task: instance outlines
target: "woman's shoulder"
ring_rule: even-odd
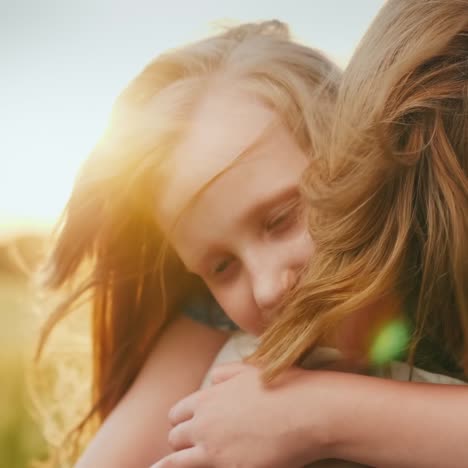
[[[221,348],[209,369],[202,384],[202,388],[209,386],[211,381],[211,372],[216,366],[233,362],[241,361],[253,353],[256,349],[258,345],[258,338],[244,332],[239,331],[235,333],[227,340],[222,348]]]

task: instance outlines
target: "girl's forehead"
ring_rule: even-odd
[[[280,125],[276,113],[261,102],[244,93],[235,91],[206,95],[192,116],[192,122],[184,136],[166,161],[164,187],[156,204],[156,213],[159,223],[164,227],[173,223],[179,214],[201,190],[243,159],[271,144],[275,137],[275,128]]]
[[[244,248],[248,245],[252,246],[252,240],[262,231],[260,227],[269,219],[280,212],[288,201],[299,198],[299,185],[302,174],[307,164],[307,158],[290,134],[283,128],[278,130],[272,139],[268,139],[263,146],[256,146],[243,158],[239,159],[227,170],[204,187],[175,220],[172,224],[163,226],[173,247],[187,267],[192,271],[197,271],[197,265],[202,265],[200,258],[206,258],[208,252],[230,249],[235,250],[242,244]]]

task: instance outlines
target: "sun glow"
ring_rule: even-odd
[[[97,141],[106,123],[114,99],[132,77],[159,52],[204,36],[214,31],[216,24],[228,24],[223,18],[236,18],[235,22],[279,18],[291,25],[297,39],[326,51],[344,64],[382,0],[362,0],[357,4],[331,0],[324,5],[306,0],[297,1],[293,8],[288,3],[261,1],[252,3],[246,0],[233,2],[201,2],[199,6],[184,17],[180,1],[170,2],[161,10],[158,2],[144,2],[137,8],[130,2],[117,2],[111,9],[107,2],[11,2],[5,14],[0,15],[2,20],[0,48],[5,65],[2,69],[0,96],[0,126],[2,133],[0,140],[0,236],[8,231],[52,226],[65,205],[77,170]]]
[[[72,188],[73,181],[80,166],[99,138],[106,123],[110,107],[109,99],[92,99],[93,111],[85,108],[87,103],[72,102],[70,108],[60,113],[57,103],[49,96],[43,96],[43,101],[47,100],[50,108],[44,108],[44,115],[33,115],[20,105],[12,118],[18,125],[10,125],[9,134],[2,141],[1,157],[2,169],[0,176],[0,234],[8,234],[12,232],[50,229],[64,208]]]

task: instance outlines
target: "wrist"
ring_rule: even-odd
[[[348,375],[340,372],[330,371],[318,371],[316,386],[320,389],[320,394],[318,395],[320,407],[319,418],[320,430],[319,437],[320,459],[335,459],[339,458],[340,448],[342,444],[342,436],[343,420],[346,416],[347,407],[345,402],[349,395],[345,395],[346,389],[346,384],[342,378],[346,379]],[[316,412],[317,406],[314,407]]]
[[[295,442],[302,466],[317,460],[332,458],[338,458],[342,441],[342,425],[345,414],[346,406],[344,394],[347,384],[341,380],[348,375],[337,372],[300,370],[301,375],[298,379],[298,392],[295,396],[294,405],[296,410],[294,418],[300,423],[296,425]]]

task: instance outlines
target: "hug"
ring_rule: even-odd
[[[468,263],[468,0],[388,0],[368,29],[344,72],[322,53],[290,40],[287,26],[277,21],[237,26],[213,37],[166,52],[154,60],[131,82],[116,101],[107,130],[80,171],[43,270],[44,288],[62,295],[63,301],[50,317],[41,340],[80,299],[87,297],[92,307],[93,393],[87,416],[72,434],[77,446],[92,427],[92,437],[76,463],[76,467],[289,468],[306,466],[453,467],[468,465],[468,388]],[[374,358],[380,335],[396,324],[405,332],[389,341],[386,359]]]

